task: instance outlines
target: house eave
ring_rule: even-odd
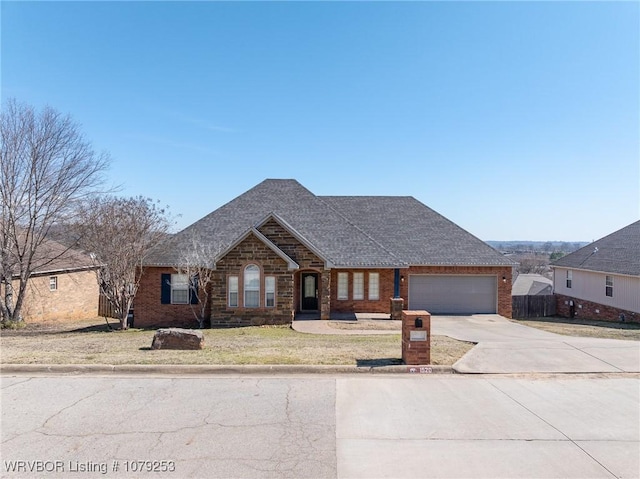
[[[567,270],[588,272],[591,273],[610,275],[622,276],[634,278],[640,278],[640,275],[629,273],[624,273],[612,271],[598,270],[568,266],[560,265],[550,265],[550,268],[555,269],[557,268]]]
[[[37,271],[31,272],[30,278],[55,275],[60,274],[68,274],[76,272],[90,271],[99,268],[97,264],[96,266],[90,266],[67,268],[58,268],[47,270]],[[14,275],[12,279],[18,279],[21,277],[18,275]]]

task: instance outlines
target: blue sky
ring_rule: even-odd
[[[2,2],[1,7],[2,100],[12,97],[39,107],[47,104],[74,117],[97,150],[108,150],[113,158],[108,180],[122,186],[121,195],[144,195],[168,204],[183,228],[266,178],[295,178],[318,195],[411,195],[484,240],[542,240],[591,241],[640,219],[640,6],[638,2],[99,2]]]

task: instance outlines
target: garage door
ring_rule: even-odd
[[[481,314],[496,313],[497,297],[497,276],[456,276],[434,275],[409,275],[409,309],[416,310],[425,310],[433,314]]]

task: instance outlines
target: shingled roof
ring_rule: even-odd
[[[404,262],[411,265],[434,265],[511,266],[516,265],[490,246],[446,218],[412,197],[368,196],[320,196],[323,200],[345,216],[353,224],[377,240],[382,246]]]
[[[268,179],[213,212],[169,239],[157,248],[145,263],[149,265],[173,265],[179,262],[179,254],[193,239],[210,244],[215,251],[223,251],[251,229],[259,226],[269,215],[273,215],[318,252],[330,267],[406,267],[410,265],[509,265],[514,264],[488,245],[411,197],[366,197],[316,196],[295,180]]]
[[[640,275],[640,220],[629,225],[553,262],[551,265],[561,267],[635,276]]]
[[[49,238],[46,238],[37,249],[34,255],[31,265],[31,275],[36,276],[67,273],[69,272],[85,270],[96,268],[96,266],[89,255],[83,251],[66,246],[59,242]],[[17,273],[14,278],[18,277]]]

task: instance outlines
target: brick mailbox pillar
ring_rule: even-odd
[[[410,365],[426,365],[430,364],[430,342],[431,338],[430,327],[430,312],[419,310],[412,311],[402,311],[402,359],[405,364]]]

